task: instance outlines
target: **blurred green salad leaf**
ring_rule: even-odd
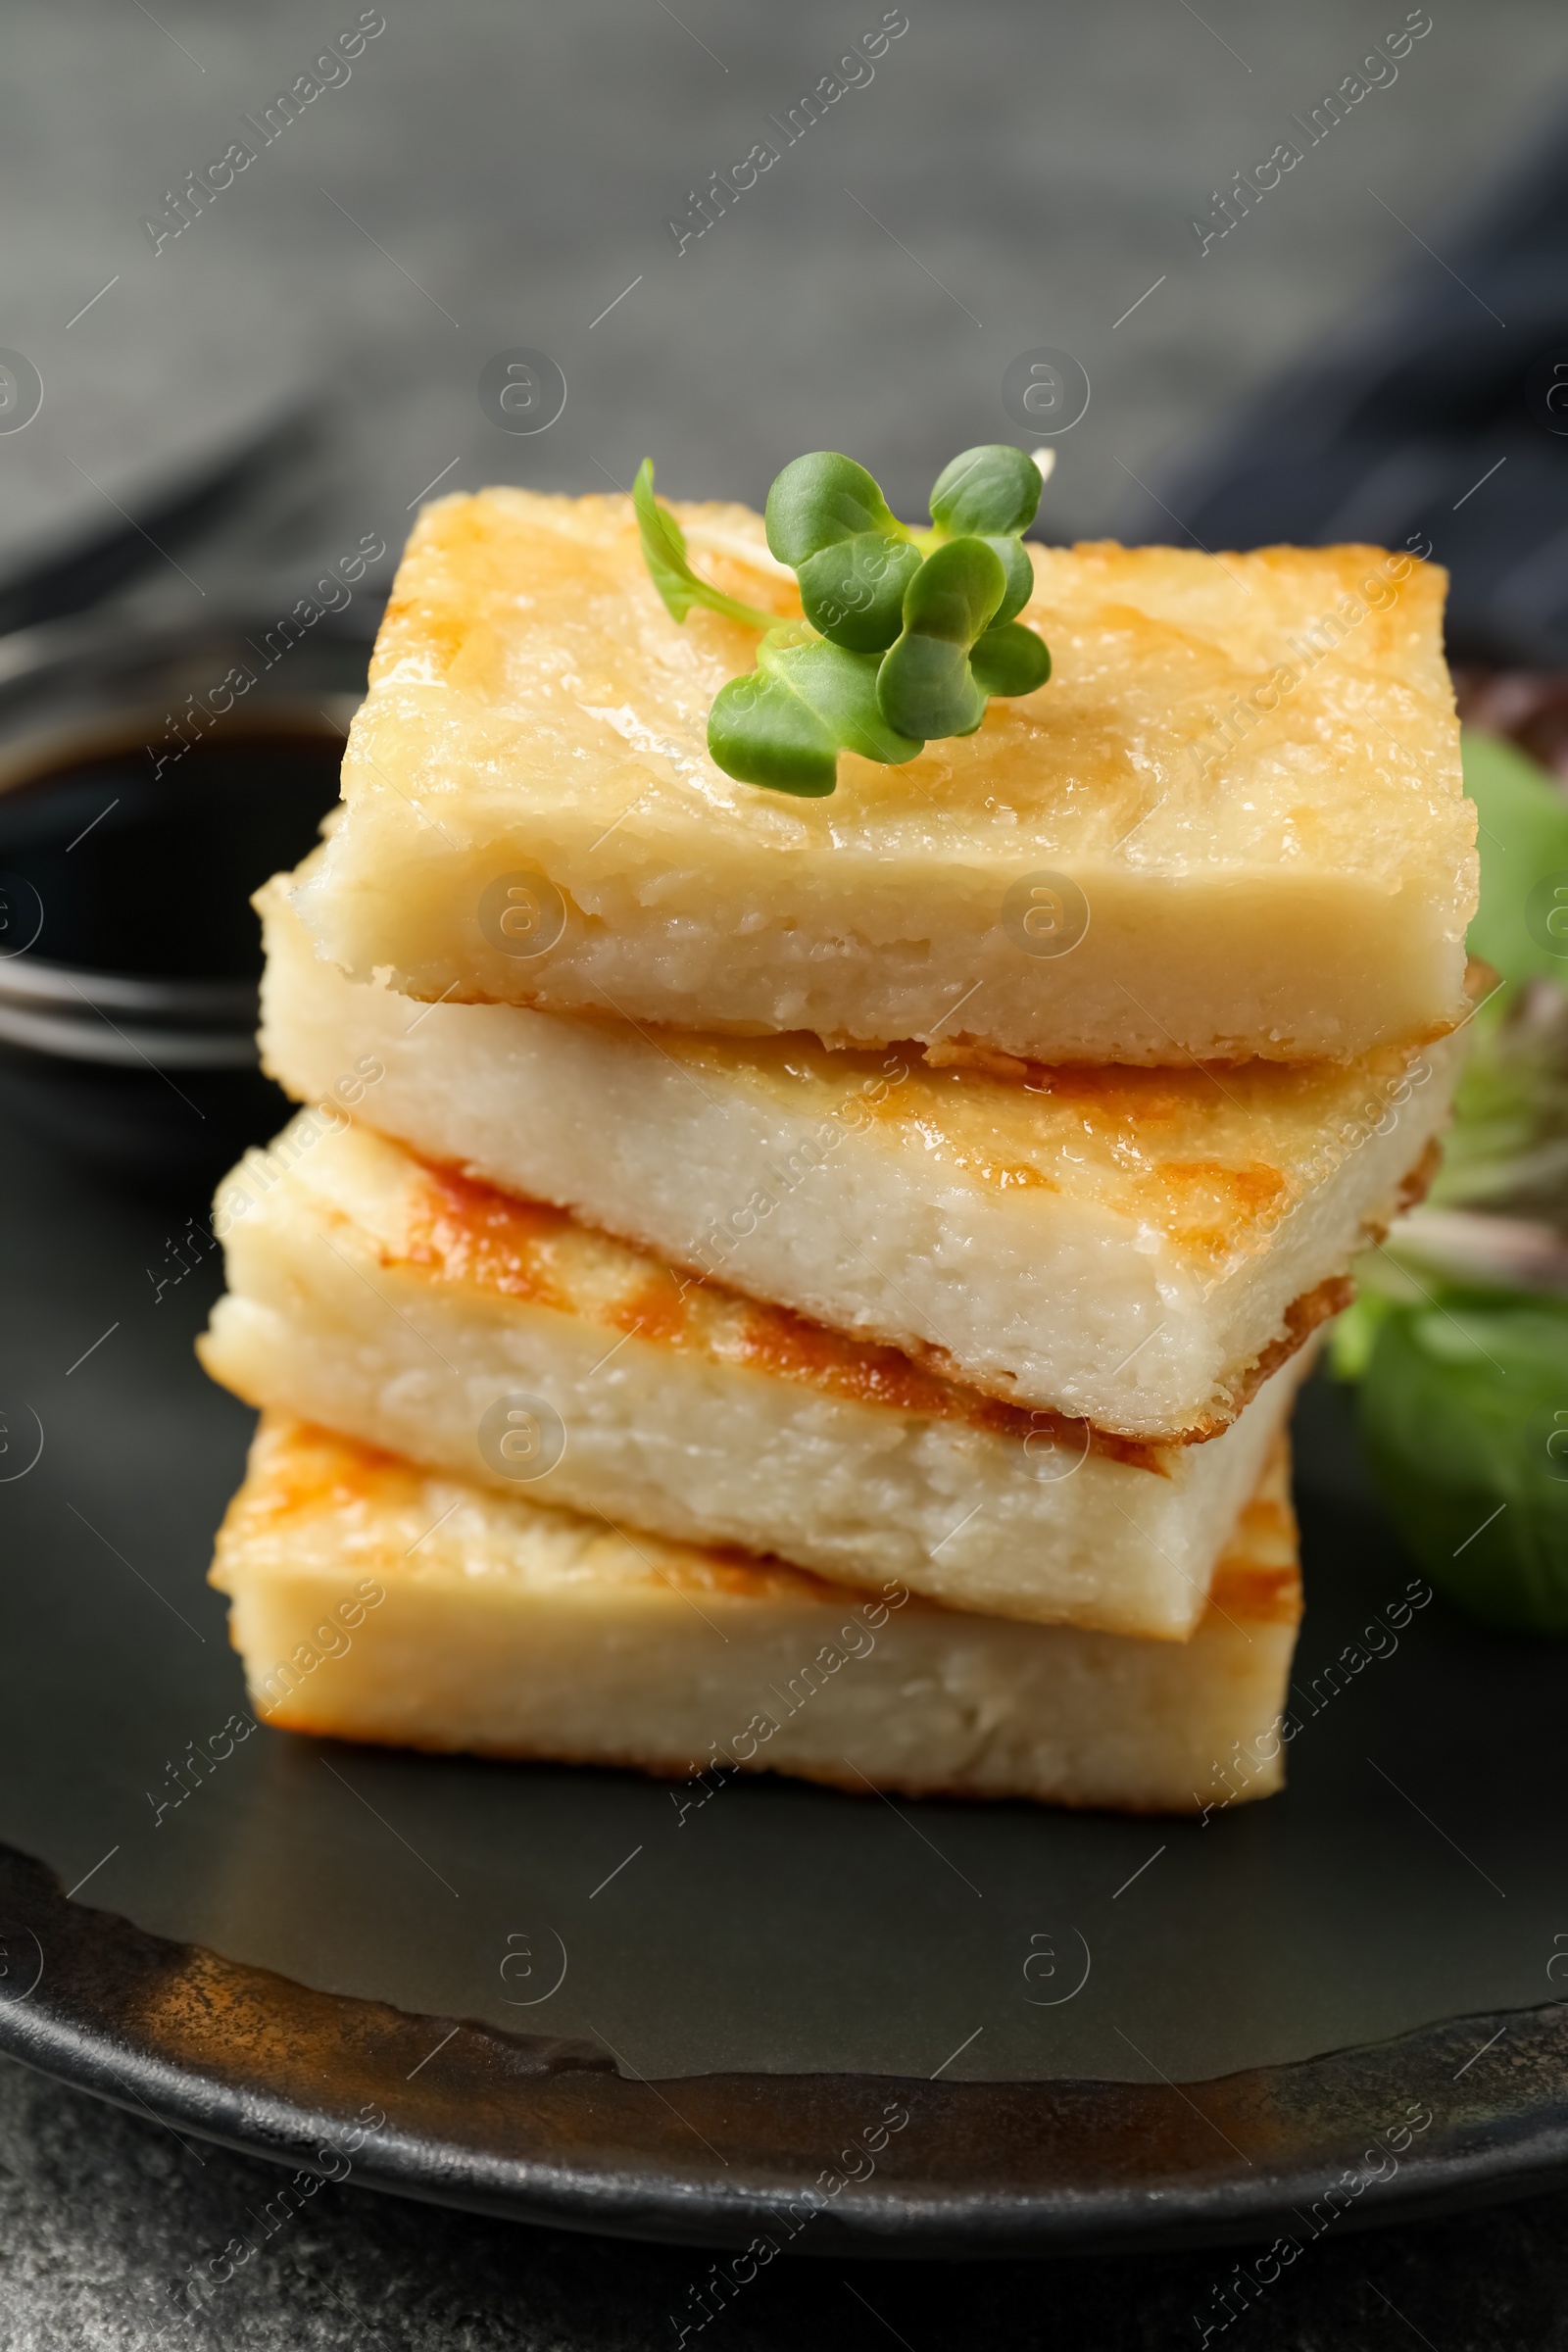
[[[1468,935],[1470,950],[1494,965],[1503,984],[1477,1013],[1442,1169],[1431,1196],[1435,1206],[1486,1209],[1568,1227],[1568,795],[1525,754],[1495,738],[1466,729],[1462,739],[1465,782],[1480,813],[1481,904]]]
[[[1052,659],[1040,638],[1013,619],[1031,595],[1035,573],[1020,534],[1036,514],[1043,478],[1030,458],[1006,444],[964,451],[946,467],[931,492],[932,529],[916,532],[895,517],[873,476],[839,452],[810,452],[784,468],[770,488],[765,515],[769,550],[797,572],[806,623],[785,625],[711,589],[692,571],[675,518],[654,500],[652,463],[645,460],[633,490],[646,564],[667,610],[680,621],[697,602],[765,631],[755,672],[722,688],[710,716],[709,749],[717,765],[738,780],[806,797],[822,797],[836,789],[838,754],[846,750],[887,765],[906,761],[930,739],[975,732],[989,698],[1027,695],[1050,679]]]
[[[1539,979],[1478,1016],[1455,1100],[1454,1123],[1446,1142],[1444,1161],[1430,1197],[1435,1207],[1486,1210],[1568,1230],[1568,998],[1551,982]]]
[[[1434,1585],[1472,1616],[1491,1626],[1523,1633],[1568,1636],[1568,1301],[1510,1293],[1488,1294],[1449,1290],[1414,1304],[1384,1300],[1372,1320],[1359,1402],[1362,1439],[1373,1474],[1405,1541]]]
[[[1357,1382],[1363,1446],[1387,1507],[1432,1582],[1468,1614],[1491,1626],[1532,1634],[1568,1635],[1568,1298],[1517,1290],[1481,1289],[1446,1278],[1419,1253],[1420,1220],[1358,1269],[1358,1297],[1334,1330],[1331,1360],[1338,1377]],[[1568,799],[1550,775],[1506,742],[1469,730],[1462,740],[1466,788],[1480,810],[1481,900],[1468,946],[1496,969],[1501,985],[1477,1012],[1442,1170],[1431,1197],[1435,1208],[1492,1211],[1568,1231]]]
[[[1568,799],[1550,776],[1519,749],[1498,738],[1468,728],[1461,737],[1465,788],[1480,812],[1478,843],[1482,869],[1481,906],[1467,935],[1470,952],[1485,958],[1512,988],[1540,975],[1568,989]]]
[[[1327,1355],[1329,1369],[1335,1379],[1348,1383],[1359,1382],[1366,1374],[1379,1327],[1391,1308],[1388,1297],[1370,1287],[1363,1276],[1358,1280],[1357,1295],[1331,1325]]]

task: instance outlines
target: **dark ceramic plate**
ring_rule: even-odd
[[[202,1584],[213,1529],[239,1475],[249,1416],[204,1381],[189,1352],[220,1273],[198,1205],[138,1202],[13,1137],[0,1164],[0,2048],[192,2132],[365,2182],[520,2218],[729,2247],[764,2234],[797,2252],[1004,2253],[1315,2233],[1541,2187],[1568,2174],[1568,1905],[1562,1805],[1563,1651],[1478,1633],[1432,1602],[1398,1623],[1411,1570],[1365,1495],[1343,1396],[1315,1383],[1298,1420],[1309,1611],[1298,1671],[1291,1788],[1282,1799],[1171,1823],[855,1797],[767,1780],[732,1784],[682,1817],[678,1789],[637,1777],[364,1751],[250,1729],[219,1601]]]

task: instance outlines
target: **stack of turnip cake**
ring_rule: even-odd
[[[897,766],[847,753],[832,797],[803,800],[732,780],[706,749],[709,707],[756,654],[756,632],[718,611],[673,619],[649,576],[630,501],[496,489],[426,509],[400,568],[323,845],[265,891],[264,1061],[302,1109],[219,1191],[229,1288],[201,1346],[207,1369],[264,1415],[213,1568],[263,1721],[350,1740],[652,1770],[769,1769],[841,1785],[1164,1811],[1197,1809],[1233,1757],[1247,1796],[1280,1784],[1279,1720],[1300,1606],[1285,1425],[1318,1327],[1346,1300],[1348,1263],[1426,1183],[1458,1064],[1475,863],[1434,567],[1361,547],[1229,554],[1038,546],[1024,622],[1053,649],[1054,677]],[[797,583],[744,508],[676,508],[703,577],[784,619]]]

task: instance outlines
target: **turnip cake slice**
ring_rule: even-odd
[[[421,514],[402,564],[343,765],[344,817],[300,907],[320,952],[360,980],[381,971],[419,1000],[503,1002],[734,1035],[809,1031],[832,1044],[971,1043],[1053,1063],[1341,1057],[1435,1038],[1461,1018],[1465,927],[1476,902],[1475,812],[1463,797],[1454,704],[1442,651],[1443,571],[1370,547],[1275,548],[1241,556],[1102,544],[1031,550],[1036,578],[1020,623],[1045,637],[1055,666],[1046,686],[991,705],[977,734],[936,741],[903,766],[845,754],[833,798],[807,802],[731,780],[709,757],[706,720],[719,688],[753,666],[757,632],[709,611],[674,622],[647,576],[630,500],[497,489],[440,500]],[[694,564],[725,590],[779,616],[799,611],[796,579],[767,554],[760,517],[735,506],[680,507]]]
[[[849,1788],[1003,1797],[1139,1811],[1192,1813],[1212,1800],[1217,1759],[1249,1755],[1242,1799],[1269,1794],[1283,1780],[1280,1718],[1301,1604],[1283,1444],[1240,1518],[1193,1640],[1177,1643],[957,1613],[889,1584],[873,1598],[786,1568],[620,1533],[598,1520],[501,1495],[281,1417],[267,1417],[218,1540],[212,1582],[230,1598],[230,1629],[258,1717],[279,1728],[353,1740],[704,1776],[704,1795],[730,1770],[773,1770]]]
[[[263,988],[265,1063],[290,1094],[341,1124],[344,1107],[432,1160],[571,1213],[672,1263],[852,1336],[892,1346],[992,1397],[1154,1443],[1205,1437],[1229,1423],[1273,1368],[1348,1298],[1347,1266],[1425,1183],[1467,1035],[1461,1030],[1425,1049],[1386,1047],[1353,1062],[1176,1069],[928,1066],[910,1050],[831,1053],[813,1039],[708,1039],[507,1006],[416,1004],[391,989],[353,982],[314,956],[281,882],[262,893],[270,959]]]
[[[307,1111],[266,1152],[251,1152],[220,1190],[229,1287],[199,1348],[207,1370],[251,1403],[324,1424],[436,1470],[673,1538],[777,1555],[846,1585],[875,1589],[890,1577],[957,1608],[1183,1640],[1202,1616],[1214,1563],[1289,1408],[1305,1356],[1294,1357],[1212,1444],[1159,1447],[995,1401],[882,1347],[847,1338],[672,1267],[550,1209],[429,1166],[364,1126],[324,1133]]]

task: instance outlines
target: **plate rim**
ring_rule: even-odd
[[[957,2083],[887,2075],[711,2074],[650,2082],[621,2070],[608,2047],[419,2013],[319,1987],[144,1930],[118,1913],[71,1901],[47,1865],[0,1843],[0,1928],[37,1942],[37,1983],[0,2002],[0,2051],[58,2081],[230,2149],[313,2176],[539,2226],[732,2252],[764,2239],[779,2253],[839,2257],[1007,2259],[1245,2243],[1292,2235],[1302,2247],[1335,2221],[1357,2230],[1525,2196],[1568,2181],[1568,2000],[1456,2018],[1308,2059],[1178,2084],[1073,2080]],[[845,2141],[881,2132],[890,2159],[857,2183],[834,2170]],[[1454,2068],[1492,2037],[1507,2041],[1500,2093]],[[1389,2114],[1431,2111],[1385,2178]],[[1326,2205],[1327,2219],[1307,2235],[1306,2217]],[[1379,2132],[1379,2172],[1364,2144]],[[445,2068],[429,2062],[462,2036]]]

